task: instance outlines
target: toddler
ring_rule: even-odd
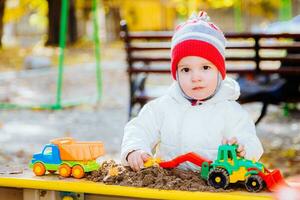
[[[249,115],[236,101],[239,97],[240,93],[240,89],[238,83],[234,80],[226,76],[225,61],[225,46],[226,40],[221,30],[207,19],[209,19],[205,12],[200,12],[199,15],[192,17],[184,23],[177,27],[172,38],[171,49],[171,72],[174,82],[170,87],[166,94],[146,104],[142,109],[137,117],[133,119],[125,126],[121,152],[122,165],[128,165],[134,170],[138,170],[142,168],[145,161],[152,156],[158,157],[166,161],[170,160],[180,155],[190,152],[194,152],[208,159],[212,160],[216,159],[219,145],[224,144],[238,144],[237,152],[239,156],[249,159],[259,160],[263,152],[261,143],[256,135],[255,125]],[[179,168],[195,170],[199,167],[189,163],[182,163]]]

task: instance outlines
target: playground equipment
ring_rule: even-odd
[[[66,45],[66,38],[68,22],[69,8],[69,0],[61,0],[61,11],[59,39],[59,51],[58,66],[58,70],[56,86],[56,92],[55,101],[53,104],[31,105],[22,105],[14,103],[0,103],[0,109],[37,109],[58,110],[66,107],[70,107],[85,103],[87,98],[80,98],[80,100],[69,102],[62,102],[63,75],[64,73],[64,59],[65,55],[64,52]],[[93,27],[93,37],[95,48],[96,73],[96,80],[97,94],[96,101],[100,100],[102,96],[102,73],[100,63],[101,58],[100,55],[100,46],[99,31],[98,18],[97,13],[98,15],[98,10],[99,0],[92,0]]]
[[[75,178],[80,178],[84,177],[85,173],[93,171],[98,170],[100,166],[96,161],[96,159],[104,154],[104,148],[102,142],[78,142],[71,138],[59,138],[51,141],[51,144],[46,145],[41,153],[34,154],[31,161],[29,167],[32,168],[35,175],[40,176],[44,175],[47,171],[52,174],[58,171],[59,176],[68,177],[72,175]]]
[[[266,186],[270,191],[274,191],[279,184],[284,184],[284,180],[279,170],[277,169],[271,171],[265,168],[263,164],[259,162],[248,160],[242,157],[238,157],[236,152],[237,148],[237,145],[229,145],[227,144],[219,146],[217,159],[215,161],[211,161],[200,156],[192,152],[180,156],[173,159],[173,160],[161,162],[158,161],[159,166],[163,168],[173,168],[184,162],[188,161],[202,168],[201,169],[200,177],[207,181],[208,185],[215,187],[216,189],[221,188],[226,189],[229,183],[235,183],[239,181],[243,181],[247,190],[250,192],[257,192],[261,191]]]

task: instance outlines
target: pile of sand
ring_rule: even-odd
[[[205,180],[201,179],[199,174],[192,171],[186,171],[174,168],[175,169],[164,169],[160,167],[156,166],[151,167],[143,169],[137,172],[133,171],[128,167],[124,167],[118,164],[113,161],[104,161],[101,167],[98,171],[93,171],[89,176],[88,174],[87,179],[96,182],[102,182],[106,184],[127,186],[142,187],[146,187],[159,189],[174,190],[199,191],[208,191],[219,192],[232,191],[232,189],[216,189],[207,185]]]

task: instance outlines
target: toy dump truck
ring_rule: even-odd
[[[243,181],[247,190],[251,192],[257,192],[261,190],[266,186],[270,191],[274,191],[276,186],[285,182],[279,170],[270,171],[264,167],[262,163],[257,162],[238,157],[236,153],[237,145],[226,145],[221,145],[218,150],[218,154],[217,159],[213,162],[202,157],[194,153],[188,153],[180,156],[170,161],[162,162],[157,163],[164,168],[173,168],[184,162],[188,161],[198,166],[201,166],[201,172],[200,176],[207,181],[208,185],[215,187],[216,189],[221,188],[225,189],[230,183],[235,183],[239,181]]]
[[[75,178],[80,178],[84,177],[85,173],[99,169],[99,165],[96,161],[96,159],[104,154],[104,148],[102,142],[78,142],[71,138],[59,138],[51,141],[51,143],[46,145],[45,146],[41,153],[34,154],[31,161],[29,167],[32,168],[35,175],[40,176],[44,175],[47,171],[50,173],[54,173],[58,172],[59,176],[68,177],[72,175]]]

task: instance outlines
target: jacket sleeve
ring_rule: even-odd
[[[160,128],[159,128],[163,118],[157,104],[160,103],[156,100],[150,102],[145,105],[141,110],[137,117],[133,119],[127,123],[124,129],[124,134],[121,149],[121,163],[126,166],[128,163],[126,159],[128,153],[134,150],[142,150],[146,152],[152,156],[152,150],[158,142],[160,137]]]
[[[259,160],[263,153],[263,148],[261,143],[259,139],[256,134],[255,124],[254,123],[247,111],[242,108],[241,105],[236,102],[233,102],[233,106],[229,109],[227,110],[228,112],[225,117],[226,117],[225,125],[226,129],[225,135],[226,139],[229,139],[233,137],[237,137],[238,143],[244,145],[245,151],[246,151],[245,158],[250,160],[254,159],[257,161]]]

